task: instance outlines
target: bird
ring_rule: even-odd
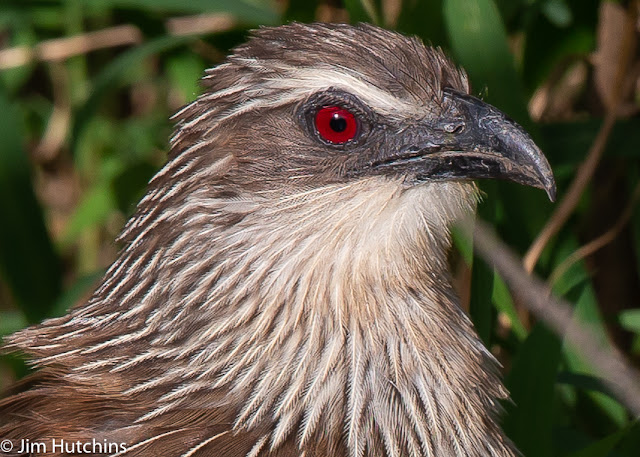
[[[36,370],[0,402],[0,438],[9,439],[14,450],[1,449],[0,455],[66,455],[91,452],[95,455],[183,457],[337,457],[516,456],[518,451],[498,425],[502,402],[508,399],[497,360],[479,339],[455,292],[448,262],[452,224],[473,213],[480,199],[476,179],[502,179],[543,189],[553,201],[557,189],[549,162],[525,130],[498,109],[470,94],[469,77],[438,48],[426,46],[417,38],[365,24],[294,23],[260,29],[202,78],[203,93],[174,116],[176,126],[166,164],[157,172],[118,239],[122,249],[89,298],[63,315],[9,335],[4,350],[24,353]]]

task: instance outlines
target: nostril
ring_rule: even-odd
[[[451,122],[453,123],[448,123],[443,126],[443,130],[448,133],[453,134],[453,133],[457,134],[462,132],[465,126],[463,122]]]

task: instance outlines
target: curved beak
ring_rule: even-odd
[[[400,147],[394,155],[370,164],[371,167],[391,171],[409,171],[418,182],[442,180],[466,180],[487,178],[508,180],[518,183],[544,189],[552,202],[556,198],[556,185],[551,168],[546,158],[523,128],[496,108],[475,97],[445,88],[443,104],[447,112],[414,131],[409,147]]]

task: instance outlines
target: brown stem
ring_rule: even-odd
[[[100,49],[132,44],[139,44],[142,40],[142,35],[139,29],[132,25],[120,25],[101,30],[67,37],[43,41],[33,48],[26,46],[21,46],[8,49],[0,50],[0,70],[22,66],[36,60],[52,62],[64,60],[74,56],[83,54]]]
[[[593,336],[595,332],[584,323],[573,319],[573,311],[571,305],[563,300],[552,296],[547,285],[539,279],[525,271],[520,260],[492,231],[484,221],[477,220],[473,234],[475,248],[482,258],[494,267],[512,290],[516,291],[522,303],[541,320],[562,337],[575,349],[581,353],[600,374],[604,382],[612,392],[636,417],[640,417],[640,377],[615,347],[609,344],[603,344]]]
[[[635,33],[635,23],[637,16],[637,2],[633,2],[630,6],[626,17],[627,21],[624,32],[616,74],[616,84],[613,91],[612,103],[608,105],[603,122],[585,160],[580,166],[568,190],[554,211],[548,222],[534,241],[525,255],[523,261],[524,268],[528,272],[532,272],[539,258],[547,244],[560,230],[574,211],[578,204],[582,194],[592,178],[600,161],[610,135],[618,116],[619,107],[628,89],[626,74],[633,56]]]

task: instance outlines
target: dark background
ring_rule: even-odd
[[[113,241],[143,193],[147,181],[164,161],[172,128],[169,115],[199,94],[198,80],[205,69],[220,62],[231,47],[245,41],[248,28],[291,21],[371,22],[417,36],[443,49],[470,74],[474,94],[501,108],[530,132],[550,160],[559,186],[559,203],[551,204],[542,191],[505,183],[481,183],[486,196],[479,211],[522,256],[548,224],[559,228],[543,241],[540,259],[530,263],[555,292],[575,305],[575,318],[592,324],[593,337],[617,346],[637,368],[640,361],[640,209],[638,205],[640,148],[640,60],[637,52],[638,2],[583,0],[83,0],[0,0],[0,336],[61,313],[87,295],[119,249]],[[489,267],[471,255],[469,246],[456,236],[458,251],[452,255],[459,290],[482,338],[504,365],[505,378],[515,404],[505,404],[504,428],[526,456],[640,456],[640,426],[602,384],[589,362],[528,314]],[[25,363],[13,355],[0,357],[0,392],[27,370]]]

